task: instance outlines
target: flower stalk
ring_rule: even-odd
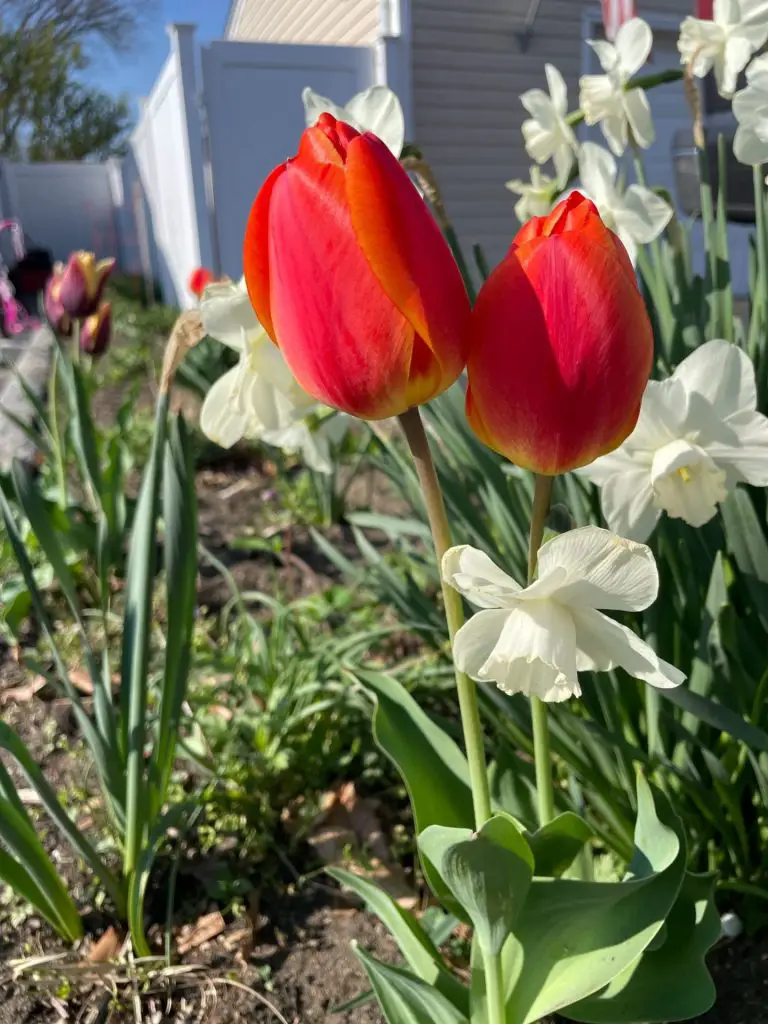
[[[418,408],[414,407],[402,414],[399,419],[409,445],[423,493],[439,569],[444,555],[451,545],[451,535],[443,497],[423,423]],[[455,674],[470,780],[476,828],[480,828],[492,815],[482,730],[475,682],[464,673],[456,670]],[[505,1019],[504,992],[500,956],[484,952],[483,957],[488,1008],[488,1024],[503,1024]],[[451,641],[463,623],[462,599],[459,593],[446,583],[440,572],[447,624]]]
[[[547,704],[536,696],[531,694],[531,707],[538,814],[540,827],[546,824],[554,818],[554,795],[551,752]],[[550,504],[554,477],[536,474],[529,540],[527,582],[530,586],[535,576],[538,552],[541,545]]]
[[[444,554],[451,546],[451,536],[444,501],[421,416],[417,408],[411,408],[399,417],[412,455],[423,494],[439,567]],[[470,777],[476,828],[480,828],[491,815],[491,808],[482,732],[475,683],[465,674],[456,670],[456,680]],[[451,642],[464,620],[461,595],[444,581],[441,573],[441,584],[449,635]]]

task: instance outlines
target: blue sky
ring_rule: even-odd
[[[174,22],[193,23],[198,26],[198,38],[202,43],[222,36],[230,0],[163,0],[156,13],[147,20],[136,40],[136,46],[126,55],[115,56],[108,52],[93,53],[93,62],[83,77],[87,81],[115,95],[126,94],[130,96],[135,110],[138,98],[148,94],[169,52],[169,42],[165,29],[166,25]]]

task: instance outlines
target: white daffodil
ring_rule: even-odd
[[[660,658],[630,630],[597,610],[636,611],[646,608],[656,600],[659,583],[657,567],[649,547],[626,540],[598,527],[591,526],[564,533],[543,545],[538,556],[538,578],[524,589],[482,552],[469,546],[455,547],[446,552],[442,564],[443,579],[480,609],[457,633],[452,646],[457,667],[478,681],[494,681],[500,689],[510,694],[520,692],[554,703],[581,694],[577,673],[584,671],[605,671],[618,667],[654,686],[664,688],[678,686],[686,676]]]
[[[757,165],[768,162],[768,55],[754,59],[746,71],[747,83],[746,88],[736,93],[733,100],[733,111],[738,123],[733,144],[733,151],[737,160],[747,165]]]
[[[324,410],[295,380],[282,355],[258,322],[243,282],[218,282],[207,287],[199,306],[206,335],[239,352],[239,362],[214,383],[204,400],[200,416],[201,430],[216,444],[227,449],[241,439],[261,440],[291,453],[299,453],[309,468],[328,473],[332,470],[330,443],[339,424],[331,425],[337,417],[330,417],[314,430],[307,419]]]
[[[714,0],[713,20],[702,20],[689,16],[682,23],[678,46],[682,63],[689,65],[693,74],[703,78],[713,67],[719,92],[723,97],[730,98],[735,90],[739,73],[746,67],[752,55],[760,49],[768,39],[768,0]]]
[[[649,102],[644,90],[637,88],[627,90],[626,86],[633,75],[645,64],[651,50],[653,38],[649,25],[641,18],[633,18],[622,25],[613,44],[605,41],[587,41],[598,57],[605,74],[582,76],[580,80],[580,103],[587,126],[599,124],[612,151],[618,156],[624,152],[628,143],[630,128],[635,142],[642,148],[649,148],[655,139],[655,135]]]
[[[342,107],[331,100],[318,94],[307,86],[302,93],[307,126],[313,126],[322,113],[330,113],[338,120],[344,121],[361,132],[370,132],[380,138],[396,157],[400,158],[405,138],[405,126],[403,109],[396,94],[386,86],[375,85],[357,94]]]
[[[582,145],[579,155],[579,173],[584,192],[595,204],[605,224],[618,235],[624,245],[633,264],[636,258],[637,244],[647,244],[657,238],[669,222],[673,214],[671,206],[663,199],[647,188],[635,184],[631,185],[621,194],[617,188],[618,168],[615,160],[611,153],[594,143],[587,142]]]
[[[520,95],[521,102],[531,117],[522,123],[522,132],[527,152],[540,165],[551,159],[554,164],[558,185],[562,188],[567,183],[574,161],[577,144],[575,133],[565,119],[568,112],[567,87],[561,74],[552,64],[545,64],[545,71],[549,94],[540,89],[531,89]]]
[[[723,340],[713,340],[699,347],[681,363],[671,377],[661,382],[650,381],[644,394],[638,424],[628,439],[616,450],[579,471],[601,488],[602,512],[610,528],[641,542],[650,536],[662,512],[700,527],[716,514],[717,506],[739,481],[759,486],[768,485],[768,418],[757,412],[757,399],[754,368],[750,359],[736,346]]]
[[[535,165],[530,168],[530,183],[519,179],[511,180],[506,183],[506,188],[520,197],[513,210],[521,225],[533,217],[548,215],[553,206],[560,189],[557,182],[543,173],[539,166]]]

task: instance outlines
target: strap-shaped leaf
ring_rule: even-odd
[[[36,906],[57,931],[70,941],[75,941],[83,935],[82,923],[76,907],[34,830],[25,814],[21,814],[11,802],[0,798],[0,843],[10,853],[4,853],[0,848],[0,876],[27,900]]]
[[[467,1018],[454,1005],[432,986],[404,970],[384,964],[355,946],[355,951],[363,965],[378,999],[381,1009],[388,1024],[468,1024]]]
[[[6,723],[0,723],[0,748],[7,750],[16,761],[31,785],[38,794],[47,813],[76,853],[83,858],[90,868],[99,879],[114,902],[118,915],[125,916],[125,894],[121,883],[103,862],[92,845],[74,823],[60,803],[54,790],[47,781],[23,742]]]
[[[346,888],[350,889],[363,899],[369,910],[377,916],[387,928],[397,943],[408,965],[422,981],[433,986],[464,1014],[468,1013],[468,992],[465,986],[448,971],[441,955],[416,918],[376,885],[358,876],[339,868],[329,868],[327,872]]]
[[[165,455],[163,497],[164,540],[163,545],[167,600],[167,618],[164,673],[162,682],[156,739],[153,751],[150,802],[151,819],[155,818],[163,805],[173,765],[182,707],[185,698],[189,671],[196,599],[197,555],[197,512],[192,452],[183,419],[173,419]]]
[[[167,431],[168,394],[161,394],[156,405],[155,426],[151,453],[144,472],[134,519],[127,573],[121,677],[121,696],[125,709],[122,720],[121,738],[126,760],[126,820],[124,872],[129,877],[136,868],[147,829],[149,811],[144,773],[144,747],[146,736],[147,675],[148,670],[153,588],[156,566],[156,537],[161,473]]]

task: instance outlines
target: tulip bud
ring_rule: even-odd
[[[72,331],[72,320],[64,310],[60,299],[61,279],[63,268],[61,264],[57,264],[53,274],[48,280],[45,287],[43,301],[43,307],[45,315],[51,327],[56,334],[68,337]]]
[[[397,415],[440,394],[458,378],[466,362],[469,303],[457,265],[432,215],[399,162],[374,134],[359,132],[327,113],[303,133],[297,156],[275,169],[257,196],[247,226],[244,250],[245,279],[257,317],[279,348],[301,387],[323,403],[365,419],[379,419]]]
[[[98,356],[104,353],[111,340],[112,316],[110,303],[102,303],[97,312],[83,321],[80,332],[80,345],[81,351],[92,356]]]
[[[480,439],[521,467],[550,476],[580,467],[618,447],[634,429],[652,364],[654,335],[631,263],[620,241],[603,223],[593,203],[576,192],[557,205],[549,216],[531,219],[519,232],[508,254],[483,285],[472,314],[466,407],[469,423]]]
[[[206,287],[215,281],[213,273],[208,269],[203,267],[199,267],[191,272],[188,281],[188,290],[199,299],[201,297]]]
[[[75,319],[81,319],[93,315],[99,307],[106,281],[114,266],[116,260],[108,259],[97,261],[93,253],[82,251],[72,253],[62,273],[59,294],[62,306],[67,315]]]

